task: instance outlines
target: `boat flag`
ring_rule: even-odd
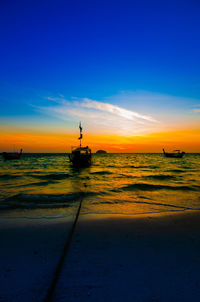
[[[79,125],[80,131],[81,133],[82,131],[81,121]]]
[[[80,133],[80,137],[78,138],[80,141],[80,148],[81,146],[81,140],[83,136],[82,135],[82,130],[81,121],[79,124]]]

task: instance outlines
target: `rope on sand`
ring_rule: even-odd
[[[52,301],[53,294],[60,274],[61,272],[64,261],[65,258],[69,250],[70,245],[72,240],[72,238],[76,225],[80,212],[80,211],[82,204],[83,198],[81,198],[80,202],[76,215],[75,219],[73,224],[69,235],[67,239],[61,256],[57,267],[52,280],[50,287],[48,291],[45,299],[44,302],[48,302]]]

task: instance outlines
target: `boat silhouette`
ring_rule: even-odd
[[[3,152],[2,155],[5,161],[6,160],[11,160],[20,159],[22,154],[22,150],[21,148],[20,152],[14,152],[10,153],[6,152]]]
[[[80,122],[79,127],[80,131],[80,135],[78,139],[80,140],[80,146],[78,147],[73,147],[72,150],[71,154],[69,154],[69,159],[72,164],[77,167],[89,166],[91,163],[92,153],[91,155],[91,150],[88,146],[82,147],[82,144],[81,144],[83,136],[82,133],[82,127]]]
[[[163,153],[165,157],[176,158],[182,158],[185,153],[186,152],[180,152],[180,150],[174,150],[173,152],[169,153],[170,152],[165,152],[165,150],[163,147]]]

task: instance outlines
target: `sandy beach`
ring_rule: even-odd
[[[1,242],[0,257],[0,301],[42,301],[44,300],[60,257],[61,252],[65,241],[71,228],[72,221],[69,219],[64,221],[61,219],[53,221],[36,219],[32,220],[28,219],[21,220],[3,219],[0,224],[0,238]]]
[[[71,1],[23,0],[0,0],[0,59],[0,278],[0,302],[200,302],[200,0],[169,1],[127,0],[108,1],[82,0]]]
[[[200,301],[200,241],[199,237],[200,225],[200,213],[196,211],[186,211],[179,213],[173,213],[142,215],[80,215],[72,240],[69,251],[65,260],[51,301]],[[72,221],[66,221],[61,219],[49,222],[31,221],[2,223],[0,232],[1,240],[0,265],[0,301],[44,301],[65,243],[72,225]]]

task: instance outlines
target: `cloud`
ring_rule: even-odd
[[[44,114],[52,116],[65,121],[72,122],[82,121],[84,125],[87,125],[87,129],[93,132],[110,133],[122,135],[127,136],[143,134],[152,130],[158,122],[152,116],[144,114],[116,105],[106,102],[102,102],[85,98],[71,98],[71,100],[68,100],[63,97],[47,97],[46,99],[51,102],[50,106],[36,107],[36,109]],[[54,102],[52,105],[52,100]]]
[[[69,103],[68,100],[65,99],[63,95],[63,97],[51,97],[49,96],[44,98],[50,101],[52,101],[59,104],[64,104]]]
[[[119,106],[107,103],[99,102],[100,101],[95,101],[88,99],[84,99],[83,103],[82,104],[83,107],[91,108],[102,111],[110,113],[121,117],[125,119],[132,120],[138,119],[141,120],[146,120],[151,122],[155,122],[157,121],[150,116],[143,115],[134,111],[128,110]]]
[[[198,113],[200,113],[200,109],[193,109],[193,112]]]

